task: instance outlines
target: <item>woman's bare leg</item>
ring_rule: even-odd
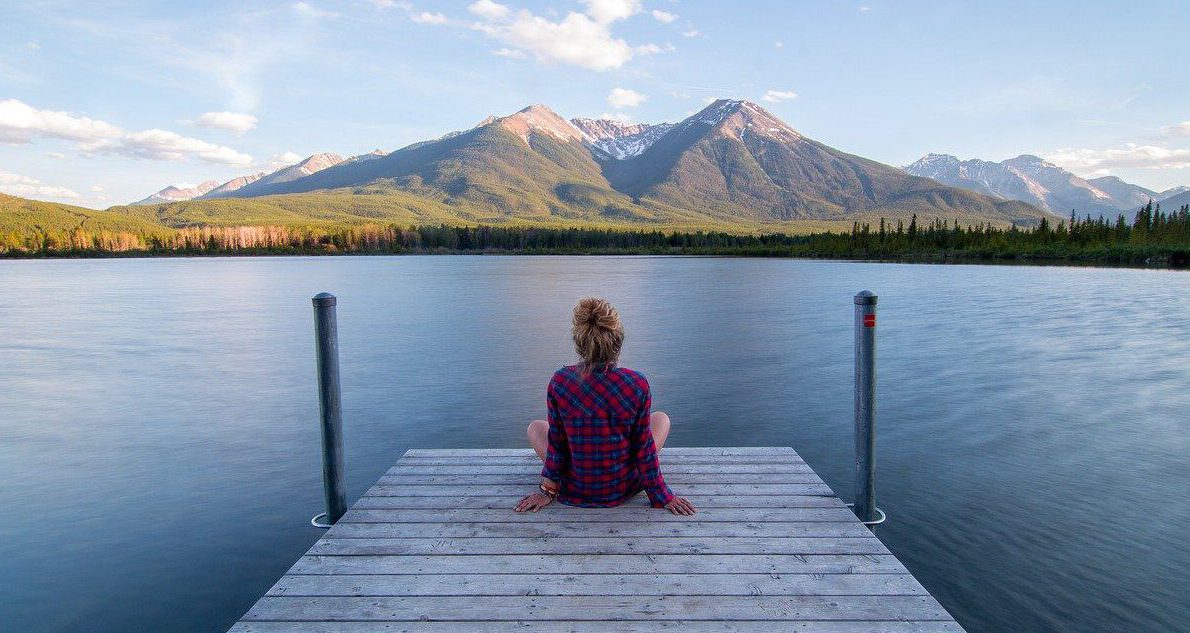
[[[666,413],[659,411],[655,411],[650,416],[650,429],[654,439],[656,450],[659,451],[663,448],[671,428],[671,422],[669,417]]]
[[[529,443],[540,459],[544,462],[548,451],[548,435],[549,429],[548,422],[544,420],[534,420],[528,426],[526,431]]]

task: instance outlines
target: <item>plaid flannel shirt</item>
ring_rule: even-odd
[[[650,424],[651,394],[649,384],[643,375],[633,370],[611,366],[595,368],[584,376],[580,367],[567,366],[554,373],[547,390],[549,445],[542,476],[560,484],[559,501],[569,505],[592,507],[605,507],[619,505],[644,489],[654,507],[662,507],[675,497],[662,477]]]

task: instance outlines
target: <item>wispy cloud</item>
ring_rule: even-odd
[[[1163,128],[1163,133],[1168,136],[1175,137],[1190,137],[1190,121],[1186,121]]]
[[[180,135],[166,130],[154,129],[137,132],[128,132],[107,122],[61,111],[41,110],[14,99],[0,101],[0,142],[15,144],[27,144],[38,138],[77,141],[79,149],[86,155],[109,154],[157,160],[181,160],[192,157],[207,162],[234,165],[245,165],[251,163],[251,157],[231,148]]]
[[[1190,169],[1190,149],[1172,149],[1151,145],[1141,145],[1127,142],[1124,147],[1107,149],[1063,148],[1048,154],[1043,158],[1077,173],[1085,173],[1105,174],[1121,169]]]
[[[11,195],[29,198],[44,198],[74,200],[82,197],[78,192],[66,187],[44,185],[39,180],[26,176],[0,170],[0,192]]]
[[[612,25],[642,11],[640,2],[633,0],[584,0],[585,12],[569,12],[561,19],[539,16],[526,9],[516,10],[492,0],[480,0],[468,6],[468,11],[481,19],[471,27],[506,45],[505,50],[523,51],[540,62],[568,64],[597,71],[605,71],[619,68],[641,52],[612,33]]]
[[[377,9],[386,10],[396,8],[408,11],[413,10],[413,5],[409,2],[398,0],[369,0]]]
[[[438,25],[446,24],[449,20],[444,14],[431,12],[420,12],[410,15],[410,18],[413,22],[421,24]]]
[[[195,120],[195,124],[201,127],[226,130],[242,134],[255,128],[258,122],[258,118],[250,114],[221,111],[203,113]]]
[[[274,170],[280,169],[300,162],[303,158],[303,156],[292,151],[288,151],[281,154],[274,155],[269,163],[269,167]]]
[[[760,98],[764,101],[774,103],[788,101],[795,99],[799,96],[795,91],[779,90],[769,90]]]
[[[647,96],[633,90],[618,87],[613,89],[607,97],[607,101],[613,108],[620,109],[635,107],[647,100]]]
[[[679,18],[677,14],[661,10],[652,10],[651,14],[657,21],[668,24],[673,22]]]
[[[77,141],[92,141],[119,136],[123,133],[121,129],[106,122],[60,111],[40,110],[14,99],[0,100],[0,142],[14,144],[26,144],[37,138],[52,138]]]
[[[318,8],[306,2],[298,2],[291,5],[295,12],[304,17],[314,19],[331,19],[339,17],[338,13]]]
[[[193,158],[204,162],[237,166],[247,166],[253,163],[252,157],[231,148],[180,135],[174,132],[160,129],[152,129],[144,131],[128,133],[116,139],[105,139],[80,145],[80,150],[86,155],[115,155],[147,160],[179,161]]]
[[[682,35],[683,37],[692,38],[698,37],[702,34],[696,29],[691,29],[683,32]]]

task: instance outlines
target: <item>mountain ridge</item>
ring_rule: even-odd
[[[934,179],[946,184],[1006,200],[1020,200],[1064,217],[1073,211],[1081,215],[1112,215],[1134,211],[1151,200],[1156,202],[1180,191],[1176,187],[1160,193],[1113,176],[1084,179],[1035,155],[1023,154],[1000,162],[977,159],[962,160],[952,155],[931,153],[903,168],[909,173]]]

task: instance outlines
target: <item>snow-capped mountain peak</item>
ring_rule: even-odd
[[[197,185],[185,184],[171,185],[139,201],[132,203],[134,205],[148,205],[183,201],[193,199],[201,196],[218,187],[219,183],[213,180],[207,180]]]
[[[609,119],[576,118],[571,120],[572,124],[581,131],[584,140],[588,145],[601,151],[614,159],[621,160],[641,154],[673,127],[673,124],[666,123],[654,124],[631,124]]]

